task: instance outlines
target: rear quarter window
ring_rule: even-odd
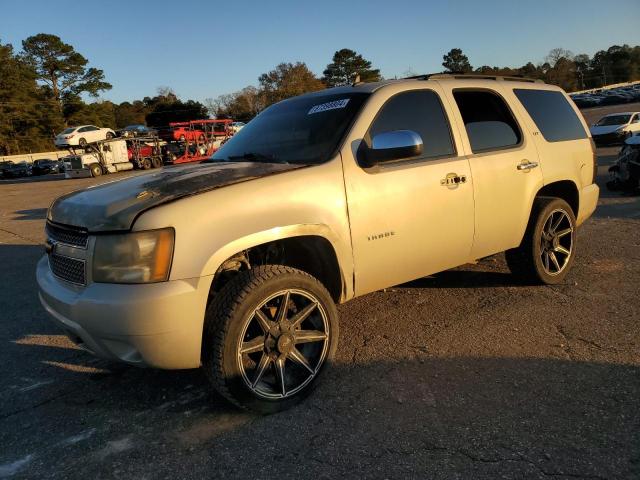
[[[528,89],[514,89],[515,94],[529,114],[546,141],[555,142],[575,140],[588,138],[585,130],[574,110],[561,92],[555,91]]]

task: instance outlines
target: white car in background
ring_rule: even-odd
[[[234,134],[239,132],[246,124],[243,122],[234,122],[230,124],[230,129]]]
[[[597,145],[617,144],[621,144],[629,137],[640,133],[640,112],[621,112],[607,115],[598,120],[590,129],[591,134],[593,139]]]
[[[62,147],[77,146],[84,147],[86,144],[115,137],[115,133],[112,129],[106,128],[101,128],[91,125],[81,125],[83,126],[69,127],[55,137],[55,141],[54,142],[56,147]]]

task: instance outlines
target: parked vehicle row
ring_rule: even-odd
[[[571,94],[570,96],[576,105],[580,108],[587,108],[591,107],[631,103],[640,101],[640,83],[635,85],[604,90],[593,93],[577,94]]]
[[[5,161],[0,164],[0,178],[15,178],[28,176],[32,176],[32,165],[25,161],[21,162],[15,162]]]

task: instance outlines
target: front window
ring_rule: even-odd
[[[611,116],[604,117],[597,122],[595,126],[607,126],[624,125],[628,123],[631,115],[613,115]]]
[[[369,94],[365,93],[345,93],[328,95],[316,95],[295,98],[281,102],[266,109],[237,133],[215,153],[209,161],[247,161],[304,164],[318,164],[327,161],[336,149],[364,103]]]

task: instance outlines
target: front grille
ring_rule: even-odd
[[[64,227],[47,222],[46,229],[46,233],[53,243],[61,243],[74,246],[86,248],[88,240],[88,233],[81,230],[68,227]]]
[[[615,132],[611,133],[593,136],[594,141],[599,144],[621,143],[625,140],[624,136]]]
[[[82,260],[72,258],[52,253],[54,254],[49,255],[49,262],[51,270],[57,277],[75,284],[83,285],[86,283],[85,278],[85,262]]]
[[[78,156],[73,156],[65,158],[65,162],[69,164],[69,168],[74,169],[80,169],[83,167],[81,158]]]

